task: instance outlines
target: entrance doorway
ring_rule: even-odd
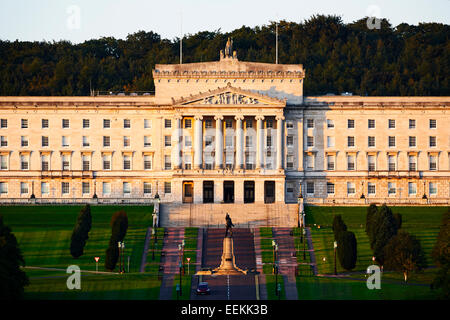
[[[183,183],[183,203],[192,203],[193,201],[193,182],[191,181],[186,181],[184,182]]]
[[[254,203],[255,199],[255,182],[253,181],[244,181],[244,203]]]
[[[203,203],[213,203],[214,201],[214,181],[204,181],[203,184]]]
[[[275,201],[275,181],[265,181],[264,184],[264,202],[267,203],[274,203]]]
[[[224,181],[223,188],[224,186],[224,203],[234,203],[234,181]]]

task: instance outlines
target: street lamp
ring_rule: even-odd
[[[306,251],[305,247],[306,243],[306,231],[303,227],[302,233],[303,231],[303,235],[305,239],[305,241],[303,241],[303,259],[306,260]]]
[[[182,274],[181,276],[182,269],[181,271],[182,267],[182,263],[180,260],[179,265],[179,293],[181,297],[182,295]]]
[[[278,264],[279,263],[275,262],[274,266],[275,272],[275,274],[276,278],[275,276],[276,281],[275,286],[275,294],[277,297],[279,293],[278,290],[278,281],[277,277],[278,273]]]
[[[337,275],[336,260],[336,253],[337,245],[338,247],[337,241],[334,241],[334,274]]]
[[[276,258],[275,256],[276,252],[275,254],[276,241],[274,240],[272,240],[273,254],[273,273],[275,273],[275,268]]]
[[[183,262],[183,275],[185,275],[185,271],[184,258],[184,251],[185,245],[185,241],[183,238],[182,243],[182,255],[181,259],[182,257],[181,261]]]
[[[300,189],[300,193],[298,199],[299,208],[298,223],[298,227],[300,227],[300,217],[303,212],[303,198],[301,190]]]

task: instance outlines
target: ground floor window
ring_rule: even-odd
[[[335,186],[334,183],[332,183],[328,182],[327,185],[327,194],[334,194],[335,190]]]
[[[164,182],[164,193],[167,194],[171,194],[171,182]]]
[[[144,192],[144,194],[151,194],[152,191],[152,187],[150,182],[144,182],[143,186]]]

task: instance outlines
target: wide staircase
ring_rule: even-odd
[[[285,203],[263,204],[254,203],[248,204],[215,204],[183,204],[161,203],[160,208],[160,226],[165,227],[224,227],[225,223],[225,214],[229,213],[235,227],[246,228],[250,228],[268,226],[281,226],[285,227],[292,226],[297,226],[298,212],[298,204],[283,204]]]

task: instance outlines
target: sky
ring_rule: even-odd
[[[437,22],[450,24],[450,0],[328,0],[324,1],[313,0],[174,0],[0,0],[0,39],[14,41],[51,41],[68,40],[75,44],[87,40],[110,36],[124,40],[128,34],[141,30],[157,32],[164,38],[173,39],[183,34],[192,34],[202,31],[213,31],[219,29],[223,32],[228,32],[245,25],[251,27],[266,25],[273,21],[283,20],[297,22],[301,22],[315,14],[328,14],[339,15],[347,23],[369,16],[386,18],[395,26],[403,22],[416,25],[420,22]]]

